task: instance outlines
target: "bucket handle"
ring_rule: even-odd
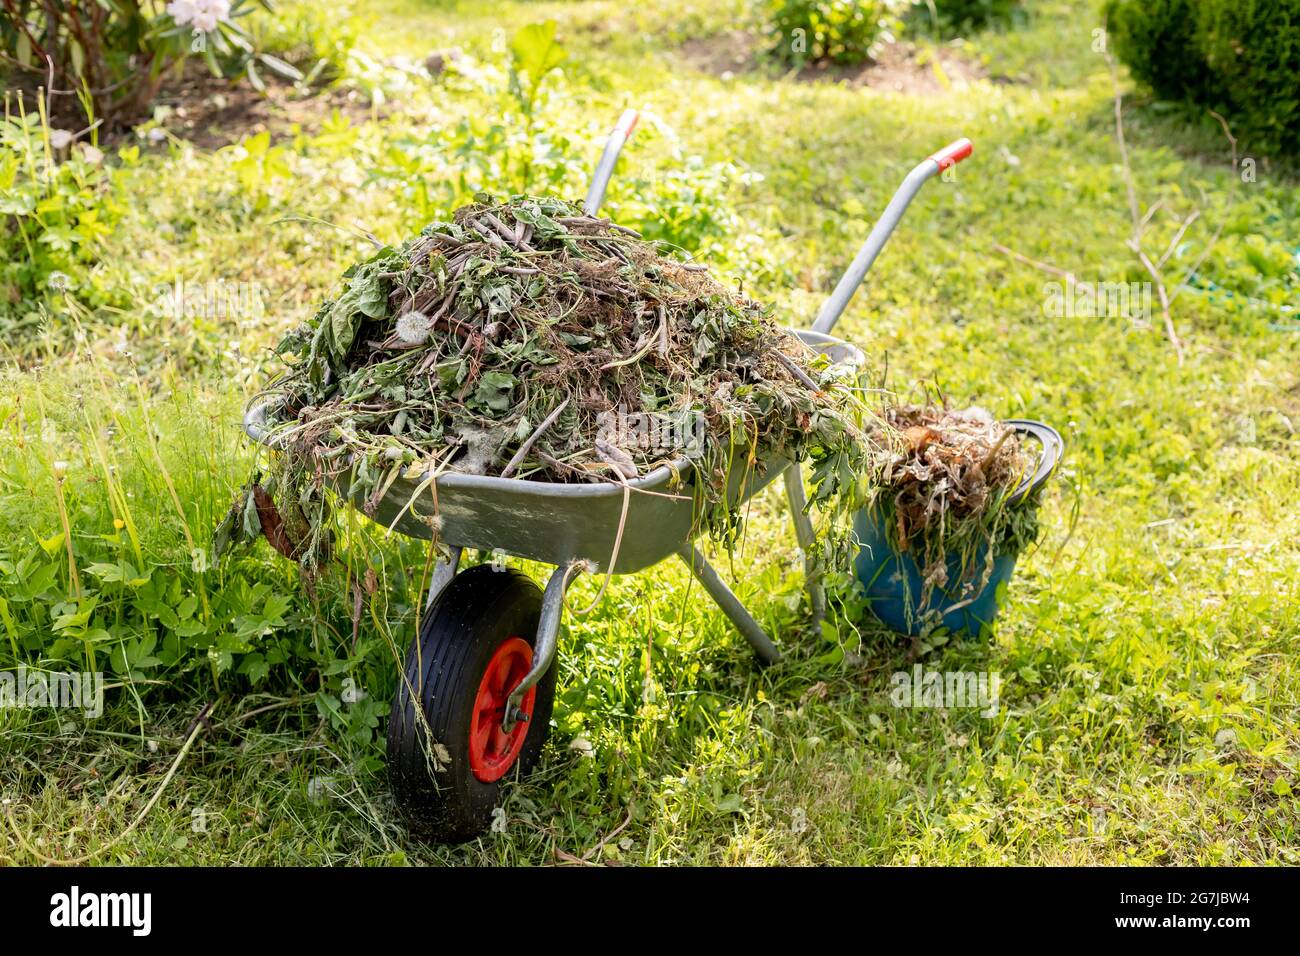
[[[1018,504],[1039,489],[1051,475],[1061,459],[1064,449],[1064,442],[1061,436],[1054,428],[1038,421],[1030,420],[1011,419],[1004,422],[1018,434],[1033,437],[1041,444],[1042,450],[1038,464],[1033,474],[1026,478],[1007,500],[1009,505]]]

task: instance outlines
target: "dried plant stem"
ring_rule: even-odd
[[[1013,433],[1011,428],[1007,427],[982,461],[980,467],[981,472],[986,473],[989,467],[995,460],[997,455],[1003,446]]]
[[[1140,213],[1124,131],[1122,94],[1116,65],[1112,56],[1108,52],[1105,56],[1111,72],[1114,94],[1114,110],[1117,144],[1119,149],[1129,209],[1133,227],[1132,235],[1127,245],[1135,254],[1152,279],[1160,302],[1164,327],[1169,341],[1175,352],[1177,362],[1180,366],[1184,360],[1184,348],[1178,335],[1170,309],[1170,299],[1159,267],[1153,263],[1142,247],[1142,238],[1145,222]]]
[[[1023,255],[999,243],[994,243],[993,248],[1000,253],[1039,270],[1063,278],[1069,287],[1073,287],[1077,281],[1073,273]]]
[[[1175,351],[1178,363],[1182,364],[1184,357],[1184,350],[1175,328],[1170,310],[1170,300],[1164,282],[1158,269],[1146,254],[1136,240],[1131,240],[1128,244],[1152,279],[1160,302],[1166,333]]]
[[[6,816],[18,842],[29,854],[46,864],[60,866],[84,864],[100,856],[131,834],[154,808],[192,747],[201,730],[208,725],[207,718],[216,706],[216,702],[209,702],[201,710],[193,722],[181,749],[175,758],[166,775],[146,805],[129,825],[115,837],[89,854],[66,859],[60,859],[47,856],[31,846],[17,824],[9,801],[5,801]]]
[[[809,376],[781,351],[774,349],[771,353],[777,360],[795,379],[816,394],[822,394],[822,390],[813,379]]]
[[[536,442],[547,429],[554,423],[569,404],[570,398],[566,397],[539,425],[528,438],[520,446],[514,455],[500,473],[500,477],[508,478],[524,460]]]

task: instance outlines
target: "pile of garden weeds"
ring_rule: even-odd
[[[981,408],[951,409],[942,403],[886,405],[881,415],[879,447],[889,449],[877,454],[870,484],[871,506],[884,521],[890,545],[899,553],[911,553],[921,570],[924,588],[915,606],[927,606],[935,589],[976,592],[983,587],[994,556],[1018,550],[1037,539],[1037,495],[1017,501],[1015,493],[1034,466],[1013,429]],[[951,580],[950,557],[959,555],[959,580]]]
[[[240,496],[218,533],[217,548],[264,533],[278,549],[315,572],[331,552],[331,486],[371,513],[398,474],[420,479],[423,490],[441,474],[455,472],[553,482],[626,482],[662,465],[689,462],[695,474],[697,528],[731,546],[742,521],[726,494],[731,472],[772,458],[813,461],[813,500],[843,514],[862,504],[861,481],[874,447],[858,374],[834,365],[783,329],[762,306],[714,280],[700,264],[680,260],[636,233],[553,198],[479,196],[447,222],[434,222],[399,248],[385,247],[344,273],[344,289],[276,348],[288,367],[253,402],[273,401],[269,441],[278,451]]]

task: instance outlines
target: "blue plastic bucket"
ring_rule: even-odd
[[[978,635],[995,620],[1019,556],[1014,550],[992,556],[993,567],[983,588],[974,597],[962,591],[961,582],[982,581],[988,568],[988,556],[981,556],[963,572],[958,554],[947,555],[948,580],[953,583],[950,589],[935,587],[927,602],[918,604],[923,588],[922,570],[910,553],[897,553],[890,544],[882,517],[868,508],[856,514],[853,527],[861,548],[855,560],[855,572],[865,591],[871,612],[892,631],[915,636],[936,619],[951,632]],[[1012,508],[1043,485],[1060,460],[1064,442],[1054,428],[1030,420],[1010,420],[1005,423],[1040,442],[1042,451],[1037,468],[1016,490],[1008,503]]]

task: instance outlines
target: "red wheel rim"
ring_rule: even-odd
[[[532,647],[520,637],[511,637],[499,645],[488,664],[478,689],[470,726],[469,761],[474,777],[485,783],[493,782],[504,776],[519,756],[530,726],[528,721],[518,721],[509,733],[501,731],[510,692],[529,671],[532,661]],[[537,690],[535,686],[527,692],[521,704],[522,711],[531,719]]]

